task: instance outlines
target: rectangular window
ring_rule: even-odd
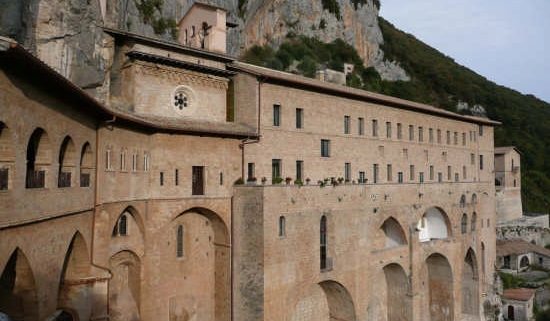
[[[351,121],[350,116],[346,116],[348,115],[344,116],[344,134],[350,134],[350,123]]]
[[[410,165],[410,181],[414,181],[415,179],[415,167],[414,165]]]
[[[429,128],[429,143],[433,143],[434,141],[433,128]]]
[[[178,186],[179,184],[179,173],[178,169],[175,169],[174,179],[175,181],[175,185]]]
[[[204,166],[193,166],[192,169],[192,195],[203,195],[205,194],[204,185]]]
[[[111,159],[112,152],[111,149],[107,149],[106,152],[106,159],[105,168],[107,170],[112,170],[112,166]]]
[[[296,128],[299,129],[303,128],[303,109],[301,108],[296,108]]]
[[[386,137],[389,139],[393,138],[392,137],[392,131],[391,122],[386,122]]]
[[[281,178],[282,172],[282,163],[281,159],[272,159],[272,181],[276,181],[276,180]]]
[[[409,140],[412,141],[414,140],[414,127],[413,125],[409,125]]]
[[[398,172],[398,183],[403,183],[403,172]]]
[[[455,182],[459,182],[459,173],[455,173]]]
[[[466,144],[466,134],[464,131],[462,134],[462,145],[465,146]]]
[[[449,146],[451,143],[451,132],[449,131],[446,132],[447,138],[446,136],[447,140],[446,138],[446,142]]]
[[[330,140],[322,139],[321,142],[321,156],[324,157],[330,157]]]
[[[372,133],[373,137],[377,137],[378,135],[378,121],[376,120],[372,120]]]
[[[366,182],[366,176],[364,171],[360,171],[359,174],[359,179],[358,183],[361,184],[366,184],[367,180]]]
[[[483,155],[479,155],[479,166],[480,170],[483,170],[484,168],[483,159]]]
[[[480,138],[482,135],[483,137],[483,125],[479,125],[478,131],[479,133]]]
[[[143,169],[145,172],[149,171],[149,155],[148,153],[144,153],[144,157],[143,162],[144,166]]]
[[[344,176],[345,182],[350,182],[351,180],[351,163],[345,163]]]
[[[120,170],[122,171],[126,171],[126,152],[127,151],[123,150],[120,155]]]
[[[452,168],[453,167],[449,166],[447,168],[447,180],[450,181],[451,181],[452,177]]]
[[[458,133],[456,132],[454,132],[454,145],[458,145]]]
[[[275,104],[274,106],[273,104],[273,126],[280,126],[281,107],[279,104]]]
[[[391,164],[387,164],[387,182],[392,182],[393,180],[392,166]]]
[[[420,183],[424,183],[424,172],[419,172],[419,181]]]
[[[443,176],[441,172],[438,172],[438,181],[440,184],[443,180]]]
[[[471,165],[475,165],[475,154],[473,153],[470,154],[471,158],[470,156],[471,160]]]
[[[160,186],[163,186],[164,184],[164,172],[160,172]]]
[[[224,182],[223,176],[223,172],[220,172],[219,177],[219,184],[222,185],[223,185],[223,180]]]
[[[397,123],[397,139],[402,139],[402,125],[401,123]]]
[[[248,163],[247,166],[247,181],[254,181],[255,175],[255,163]]]
[[[432,182],[434,179],[434,167],[432,164],[429,168],[429,178]]]
[[[133,153],[132,156],[132,171],[135,172],[137,171],[138,155],[137,153]]]
[[[440,144],[442,143],[442,137],[441,130],[439,129],[437,129],[437,143]]]
[[[423,138],[423,127],[419,127],[418,130],[419,142],[423,142],[424,141]]]
[[[375,184],[379,182],[379,166],[378,164],[374,164],[373,167],[373,183],[375,183]]]
[[[466,166],[463,166],[463,172],[462,170],[463,174],[463,179],[466,180],[467,178],[467,170]]]
[[[358,118],[358,134],[360,135],[364,135],[364,118]]]
[[[301,160],[297,160],[296,163],[296,180],[302,181],[303,183],[303,161]]]

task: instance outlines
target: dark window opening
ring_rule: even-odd
[[[280,116],[281,106],[276,104],[277,105],[273,105],[273,126],[280,126]]]
[[[323,139],[322,141],[321,139],[321,156],[324,157],[330,157],[330,140]]]
[[[272,181],[275,182],[280,179],[281,179],[282,171],[282,161],[279,159],[272,159]]]
[[[283,237],[286,236],[286,220],[284,216],[280,216],[279,219],[279,229],[278,233],[279,237]]]
[[[296,162],[296,180],[299,181],[303,181],[303,161],[299,160],[297,161]]]
[[[183,257],[184,253],[183,248],[183,240],[184,234],[183,227],[182,225],[178,225],[177,232],[176,253],[178,258],[179,258]]]
[[[192,195],[204,195],[204,167],[202,166],[193,166],[192,169]]]
[[[320,223],[320,269],[322,270],[326,270],[328,266],[327,265],[327,220],[326,216],[322,216]]]
[[[297,108],[296,111],[296,128],[299,129],[303,128],[303,109],[301,108]]]

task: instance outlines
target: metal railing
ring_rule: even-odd
[[[80,176],[80,186],[83,187],[89,187],[90,185],[90,177],[91,177],[90,173],[81,173]]]
[[[26,188],[44,188],[45,186],[45,171],[43,170],[38,171],[34,170],[29,170],[27,171],[26,180]]]
[[[6,190],[8,189],[9,177],[9,169],[7,168],[2,168],[4,169],[0,169],[0,190]]]
[[[71,185],[71,176],[72,176],[70,172],[59,172],[58,181],[58,187],[63,188],[72,186]]]

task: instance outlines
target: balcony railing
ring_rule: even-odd
[[[33,170],[29,170],[27,171],[26,182],[26,188],[44,188],[45,186],[45,172],[44,170],[40,171]]]
[[[58,183],[58,187],[62,188],[71,186],[71,172],[59,172]]]
[[[8,189],[9,177],[9,169],[5,168],[1,169],[0,170],[0,190],[6,190]]]
[[[80,186],[83,187],[89,187],[90,185],[90,177],[91,177],[90,173],[81,173],[80,176]]]

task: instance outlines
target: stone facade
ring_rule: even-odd
[[[521,194],[521,175],[520,166],[521,156],[518,150],[514,147],[500,147],[495,149],[495,178],[497,205],[497,215],[499,223],[504,223],[522,218],[523,214]]]
[[[224,55],[107,29],[103,34],[112,63],[106,70],[107,85],[102,105],[11,41],[2,38],[0,56],[0,168],[7,169],[7,183],[0,193],[0,310],[16,320],[153,320],[388,320],[492,320],[486,300],[493,287],[496,211],[495,206],[493,126],[499,124],[487,119],[458,115],[437,108],[243,64]]]

